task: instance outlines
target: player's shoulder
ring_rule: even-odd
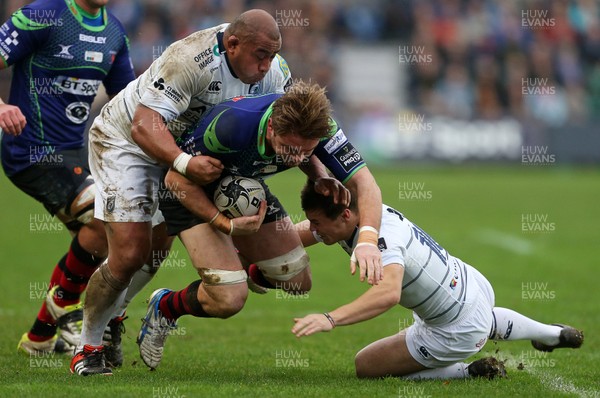
[[[383,204],[382,207],[382,217],[380,229],[380,235],[390,239],[396,239],[400,238],[400,241],[406,241],[405,237],[410,236],[410,223],[403,213],[390,206]]]
[[[192,46],[198,50],[205,45],[212,45],[217,43],[217,33],[223,31],[228,24],[223,24],[208,28],[194,32],[187,36],[174,43],[175,44]]]
[[[274,74],[279,75],[283,80],[288,79],[291,75],[289,67],[286,60],[280,55],[277,53],[271,63],[270,71]]]
[[[275,101],[283,95],[279,93],[269,93],[269,94],[241,96],[236,96],[224,102],[229,108],[235,109],[243,113],[264,113],[271,105]]]
[[[117,16],[112,13],[108,10],[106,10],[107,18],[107,23],[115,28],[122,34],[126,37],[126,31],[120,20],[119,20]]]
[[[59,25],[61,16],[62,13],[68,10],[68,4],[63,0],[37,0],[22,7],[12,14],[12,22],[18,27],[24,30],[36,30],[45,27]]]
[[[221,61],[218,46],[217,33],[223,29],[226,24],[198,31],[191,34],[186,37],[175,42],[170,45],[165,52],[165,57],[161,57],[163,63],[176,65],[190,71],[196,76],[199,74],[207,76],[202,83],[209,84],[212,79],[210,77],[217,69]]]
[[[22,7],[21,10],[46,10],[49,12],[43,13],[35,13],[31,18],[42,18],[52,16],[51,10],[62,11],[68,9],[68,2],[64,0],[37,0]]]
[[[210,131],[210,126],[217,126],[216,129],[224,134],[232,134],[236,136],[235,140],[243,145],[247,138],[256,134],[263,118],[272,103],[281,95],[275,94],[269,94],[257,96],[239,96],[223,102],[215,106],[211,111],[209,115],[209,120],[203,123],[208,125]]]

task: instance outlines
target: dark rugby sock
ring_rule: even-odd
[[[44,301],[32,326],[28,334],[29,339],[33,341],[44,341],[49,339],[56,334],[57,327],[55,321],[48,311],[46,305],[44,296]],[[54,268],[50,281],[49,290],[59,282],[63,275],[61,264],[65,262],[67,256],[65,255]]]
[[[174,321],[184,315],[192,315],[196,317],[212,317],[203,308],[197,297],[198,289],[201,283],[201,280],[197,280],[184,289],[176,292],[169,292],[162,297],[159,303],[159,311],[161,311],[162,315],[171,321]]]
[[[63,274],[59,282],[59,286],[55,292],[54,299],[56,304],[62,307],[73,304],[79,303],[81,294],[85,289],[90,277],[104,259],[91,254],[82,248],[78,240],[78,236],[75,236],[73,240],[66,256],[66,260],[62,264],[62,270]]]
[[[263,274],[260,270],[256,265],[257,264],[251,264],[248,269],[248,274],[252,281],[258,285],[266,288],[275,289],[276,287],[265,278]]]

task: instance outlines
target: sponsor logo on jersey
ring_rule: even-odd
[[[5,60],[9,60],[9,54],[11,53],[11,49],[8,43],[14,44],[14,39],[17,38],[12,36],[16,33],[16,36],[18,36],[18,32],[14,31],[10,34],[10,28],[5,22],[0,28],[0,33],[3,37],[7,37],[3,40],[0,39],[0,54]]]
[[[455,261],[454,263],[453,268],[453,277],[451,281],[450,282],[450,288],[454,290],[458,284],[459,279],[459,272],[458,265]]]
[[[218,81],[213,81],[209,84],[208,88],[208,92],[219,92],[221,89],[222,82],[217,80]]]
[[[267,215],[271,215],[275,214],[281,210],[280,208],[275,205],[275,203],[269,203],[267,207]]]
[[[347,142],[332,155],[337,161],[341,165],[345,172],[349,172],[358,165],[363,162],[363,160],[360,154],[353,146],[350,142]]]
[[[176,103],[179,103],[183,98],[183,96],[176,90],[170,86],[165,84],[165,80],[161,77],[153,83],[153,86],[159,90],[164,92],[165,96],[169,98]]]
[[[7,60],[9,59],[9,55],[10,51],[6,52],[5,52],[3,48],[0,48],[0,56],[5,59],[3,60]]]
[[[73,59],[74,57],[73,55],[69,53],[69,49],[74,45],[67,45],[59,44],[60,50],[60,51],[52,56],[65,59]]]
[[[485,337],[481,339],[480,340],[477,344],[476,342],[475,346],[476,348],[480,349],[485,345],[487,341],[487,337]]]
[[[199,68],[203,69],[207,66],[214,61],[214,56],[212,48],[208,48],[199,53],[194,57],[194,61],[197,63]]]
[[[258,160],[260,161],[254,160],[253,162],[253,166],[262,165],[260,164],[268,165],[272,163],[272,160]]]
[[[449,286],[453,290],[455,289],[458,283],[457,279],[453,278],[452,279]]]
[[[377,246],[380,251],[386,250],[387,249],[387,245],[385,240],[384,237],[379,237]]]
[[[2,41],[3,46],[2,47],[6,48],[9,46],[16,46],[19,44],[19,40],[17,39],[19,35],[18,31],[13,31],[11,34]]]
[[[65,112],[68,119],[74,123],[78,124],[82,124],[88,119],[90,112],[90,105],[85,102],[73,102],[67,106]]]
[[[101,63],[103,62],[103,53],[101,52],[89,51],[85,51],[84,59],[88,62]]]
[[[79,37],[80,41],[92,43],[97,44],[105,44],[106,42],[106,37],[99,37],[82,34],[80,32]]]
[[[100,80],[86,79],[81,79],[73,77],[63,76],[58,76],[54,82],[54,85],[60,88],[62,92],[64,92],[76,95],[95,96],[97,93],[101,82]]]
[[[328,143],[324,147],[327,152],[327,153],[331,154],[337,150],[340,146],[346,142],[347,142],[347,139],[345,135],[342,130],[339,130],[334,136],[329,139]]]

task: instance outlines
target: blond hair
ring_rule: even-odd
[[[271,121],[275,134],[279,135],[293,133],[305,138],[322,138],[327,136],[330,129],[331,105],[329,99],[327,98],[325,89],[316,84],[310,84],[300,81],[291,86],[287,93],[286,93],[275,101],[273,105],[273,112],[271,117]]]

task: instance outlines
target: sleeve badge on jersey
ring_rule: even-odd
[[[383,251],[387,249],[387,245],[385,241],[384,237],[379,237],[377,246],[380,251]]]
[[[359,152],[353,146],[350,142],[347,142],[335,152],[334,151],[333,156],[336,160],[342,167],[345,172],[348,173],[352,170],[358,165],[362,163],[363,159]]]
[[[284,79],[288,77],[290,74],[289,67],[285,59],[278,54],[277,53],[276,57],[278,61],[279,65],[284,77]]]

